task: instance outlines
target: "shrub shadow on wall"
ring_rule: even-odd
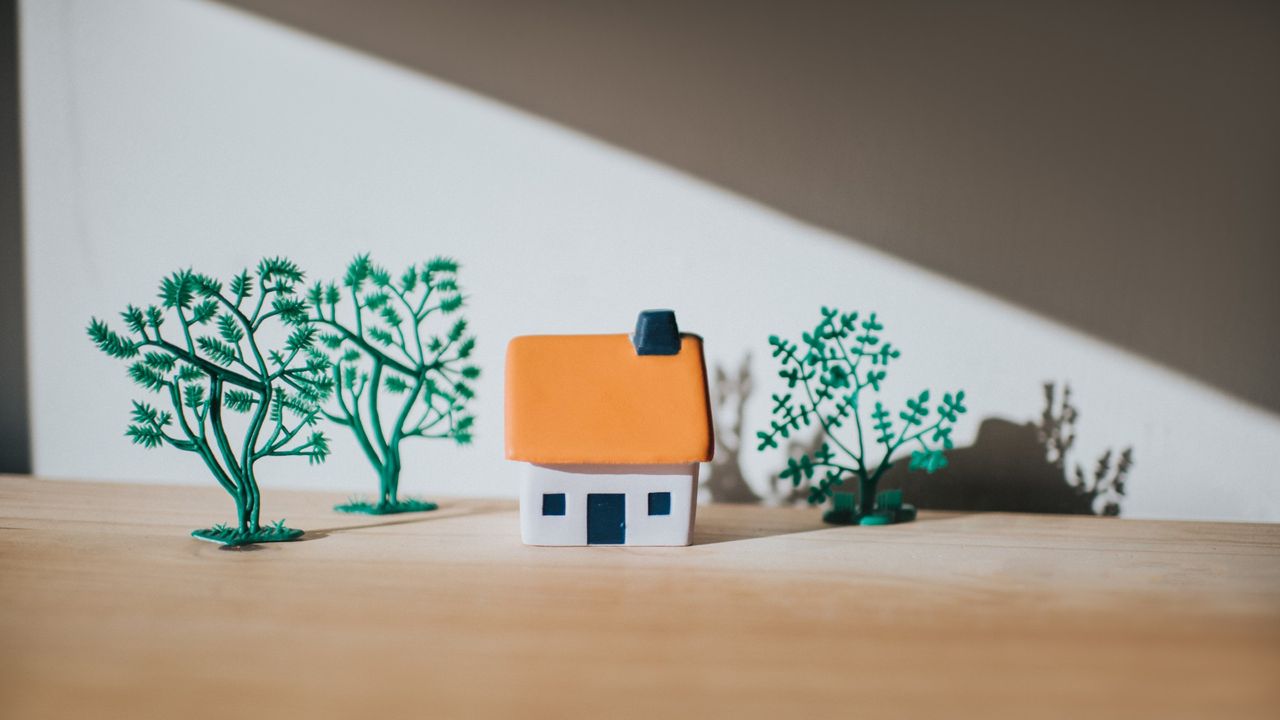
[[[1134,457],[1133,447],[1106,451],[1089,466],[1071,460],[1080,413],[1073,403],[1069,386],[1043,385],[1044,409],[1038,420],[1020,423],[997,417],[982,419],[974,444],[948,451],[949,466],[935,473],[909,472],[905,461],[896,462],[881,480],[881,489],[902,489],[907,499],[921,509],[1078,514],[1119,515]],[[807,486],[792,487],[774,473],[769,476],[767,492],[757,493],[749,484],[742,470],[743,411],[753,390],[749,355],[732,372],[716,364],[713,381],[717,453],[702,484],[713,502],[746,503],[803,504],[808,494]],[[777,459],[781,466],[785,457],[815,451],[822,442],[820,433],[802,439],[794,436]],[[745,452],[755,452],[749,441]]]

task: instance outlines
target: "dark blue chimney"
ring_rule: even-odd
[[[638,355],[677,355],[682,345],[674,311],[662,309],[640,311],[632,341]]]

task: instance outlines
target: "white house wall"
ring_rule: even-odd
[[[521,463],[520,508],[522,541],[532,545],[586,545],[588,541],[587,496],[592,493],[625,494],[625,545],[676,546],[689,544],[695,516],[698,465],[542,465]],[[564,516],[544,516],[541,511],[544,493],[564,493],[566,503]],[[670,492],[671,500],[669,515],[648,515],[648,495],[652,492]]]
[[[917,390],[965,387],[972,412],[955,433],[958,445],[971,443],[980,418],[998,416],[1021,422],[1040,416],[1042,381],[1070,381],[1081,413],[1076,458],[1088,465],[1107,447],[1135,446],[1125,516],[1280,520],[1280,420],[1183,376],[976,291],[645,160],[482,97],[237,11],[201,0],[25,0],[20,15],[33,455],[36,472],[55,477],[212,484],[197,457],[168,450],[142,451],[123,437],[132,398],[148,396],[129,382],[123,365],[96,352],[83,333],[91,314],[114,320],[126,303],[149,302],[162,275],[189,266],[224,278],[268,253],[294,256],[316,277],[339,277],[351,255],[368,250],[391,268],[441,252],[459,257],[484,376],[478,384],[476,443],[462,449],[443,442],[405,443],[403,493],[429,495],[515,495],[518,473],[503,457],[502,352],[510,336],[539,332],[624,332],[642,307],[674,307],[683,329],[705,335],[708,364],[734,366],[749,351],[757,390],[747,407],[743,470],[759,491],[785,461],[780,452],[756,453],[749,440],[768,420],[769,393],[783,391],[765,341],[771,332],[798,337],[822,304],[879,312],[888,339],[904,353],[886,382],[886,402],[895,407]],[[319,487],[340,495],[372,491],[377,484],[354,440],[333,428],[333,457],[319,468],[290,458],[264,462],[258,473],[270,505],[272,488]]]

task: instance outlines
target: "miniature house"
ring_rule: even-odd
[[[511,340],[506,357],[506,458],[522,462],[520,508],[522,540],[531,545],[688,545],[694,522],[699,463],[712,459],[713,439],[701,337],[678,332],[674,313],[668,310],[641,312],[635,334],[522,336]]]

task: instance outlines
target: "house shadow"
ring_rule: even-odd
[[[905,458],[896,462],[880,481],[881,490],[899,489],[920,509],[1073,514],[1119,515],[1133,458],[1132,446],[1115,453],[1109,448],[1087,469],[1080,462],[1070,462],[1080,413],[1073,403],[1070,386],[1064,384],[1060,392],[1054,383],[1043,384],[1044,408],[1038,421],[1019,423],[991,416],[981,421],[974,444],[947,451],[948,466],[933,474],[911,471]]]
[[[705,545],[778,536],[827,529],[833,526],[822,522],[820,513],[794,509],[779,512],[775,509],[762,507],[751,508],[712,504],[699,507],[691,545]]]
[[[1074,514],[1119,514],[1119,501],[1107,498],[1104,486],[1074,485],[1069,482],[1062,468],[1047,460],[1037,427],[1032,423],[1018,424],[1001,418],[986,418],[981,423],[974,444],[947,452],[949,466],[932,474],[909,470],[905,459],[899,461],[882,477],[881,490],[902,489],[904,497],[921,509]]]

